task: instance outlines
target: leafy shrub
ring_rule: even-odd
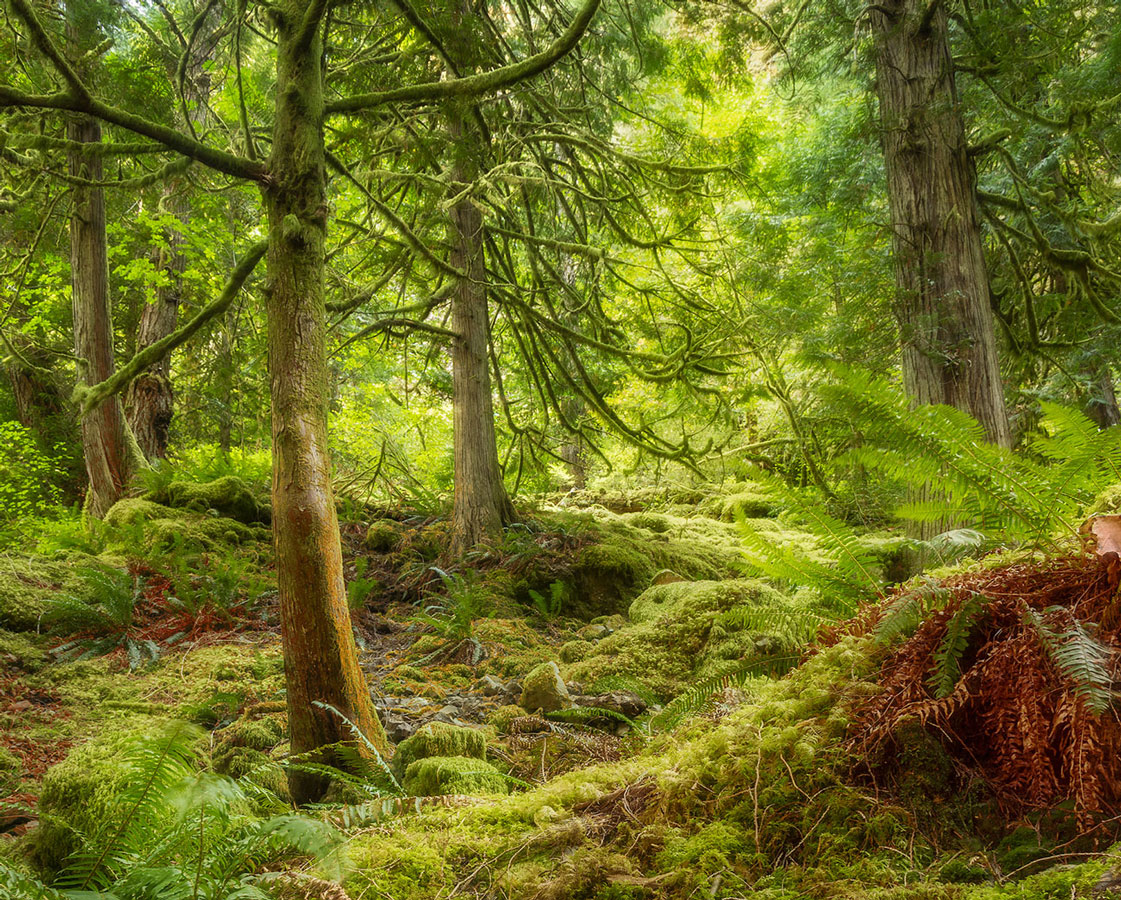
[[[27,516],[45,512],[57,506],[61,498],[61,492],[54,482],[62,473],[54,461],[41,451],[29,429],[16,422],[0,422],[0,527]]]

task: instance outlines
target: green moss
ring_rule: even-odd
[[[573,705],[566,686],[556,662],[549,661],[540,664],[525,675],[522,684],[523,688],[519,703],[522,708],[531,712],[539,709],[546,713],[568,708]]]
[[[721,582],[680,582],[651,587],[631,604],[630,613],[634,622],[597,642],[583,659],[568,666],[566,676],[584,683],[593,683],[607,676],[627,676],[637,678],[658,694],[666,698],[673,696],[697,680],[720,674],[757,654],[754,632],[718,622],[720,614],[738,606],[759,604],[775,605],[783,603],[782,596],[763,582],[752,580],[733,580]]]
[[[209,482],[195,482],[175,481],[148,494],[145,498],[170,507],[188,509],[204,513],[213,510],[223,517],[233,519],[244,524],[267,524],[272,520],[268,504],[260,503],[246,483],[236,476],[225,476]]]
[[[42,782],[38,807],[39,825],[30,835],[29,849],[32,860],[39,868],[57,872],[69,855],[80,846],[80,834],[95,834],[109,822],[115,798],[129,782],[129,770],[126,757],[136,738],[136,733],[127,731],[107,735],[79,746],[64,760],[47,771]]]
[[[595,646],[592,642],[585,640],[575,640],[564,643],[558,650],[558,657],[561,662],[566,663],[573,663],[581,660],[587,657],[593,651]]]
[[[403,786],[406,792],[413,796],[435,796],[453,794],[506,794],[509,790],[509,780],[491,764],[477,758],[462,756],[438,756],[419,759],[409,764],[405,772]]]
[[[19,783],[22,773],[23,767],[20,759],[4,747],[0,747],[0,796],[5,796],[13,791]]]
[[[260,526],[250,526],[232,518],[214,515],[189,509],[174,509],[146,499],[125,498],[114,505],[106,514],[105,522],[120,532],[109,546],[135,555],[137,538],[142,540],[146,549],[160,551],[181,547],[210,551],[216,551],[269,539],[268,530]]]
[[[438,722],[430,722],[399,744],[393,759],[394,768],[399,774],[405,773],[415,761],[431,757],[463,757],[486,760],[486,736],[482,731]]]
[[[512,722],[517,719],[524,717],[527,713],[519,706],[510,704],[502,706],[494,710],[487,719],[487,723],[493,727],[500,734],[506,734]]]
[[[1089,505],[1085,512],[1086,517],[1097,515],[1121,513],[1121,483],[1105,489]]]
[[[93,563],[93,557],[75,553],[60,559],[49,560],[34,556],[27,557],[8,555],[0,557],[0,628],[15,632],[36,631],[40,624],[40,619],[48,604],[62,592],[80,594],[83,586],[78,570]]]
[[[375,522],[369,527],[364,542],[367,549],[375,552],[386,553],[395,550],[401,542],[401,534],[397,525],[387,520]]]
[[[37,672],[49,661],[46,650],[50,640],[41,635],[24,633],[14,633],[0,630],[0,667],[7,665],[13,666],[25,672]]]

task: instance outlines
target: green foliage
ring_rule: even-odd
[[[1052,546],[1057,533],[1075,533],[1082,509],[1098,493],[1116,480],[1121,454],[1121,428],[1099,429],[1083,413],[1045,403],[1041,435],[1031,442],[1036,458],[1006,450],[988,442],[981,426],[962,411],[942,406],[913,406],[891,384],[860,373],[849,373],[844,382],[828,388],[829,399],[850,413],[854,427],[860,429],[864,445],[847,453],[846,461],[874,470],[920,495],[936,486],[932,498],[909,503],[896,511],[901,518],[918,522],[952,522],[972,528],[999,542]]]
[[[478,577],[477,573],[470,569],[466,574],[446,573],[439,569],[433,568],[440,578],[446,592],[442,594],[428,593],[420,601],[421,607],[414,615],[415,620],[431,627],[444,639],[461,641],[470,638],[475,620],[490,615],[494,609],[493,599],[488,588]]]
[[[1108,710],[1115,700],[1114,683],[1110,670],[1111,650],[1095,638],[1091,623],[1082,623],[1064,607],[1051,607],[1041,614],[1029,608],[1024,609],[1025,618],[1034,627],[1049,655],[1059,669],[1074,685],[1075,694],[1092,710],[1099,715]],[[1047,625],[1044,617],[1049,615],[1066,619],[1068,624],[1058,632]]]
[[[56,633],[75,635],[75,639],[57,650],[81,659],[104,655],[120,648],[124,649],[130,670],[159,658],[159,649],[155,643],[138,637],[134,625],[136,606],[143,596],[139,576],[106,566],[84,568],[78,571],[84,585],[81,595],[63,594],[50,602],[44,618]]]
[[[528,590],[529,596],[537,612],[543,620],[550,621],[557,618],[566,607],[570,600],[572,589],[568,583],[558,580],[550,583],[547,596],[533,589]]]
[[[111,799],[104,819],[94,831],[81,834],[81,844],[52,883],[50,889],[0,863],[0,884],[7,884],[15,900],[27,897],[64,897],[70,900],[99,896],[149,900],[267,900],[269,877],[263,865],[294,856],[307,857],[338,870],[336,833],[329,826],[303,816],[284,814],[261,820],[246,814],[247,792],[232,779],[196,770],[199,732],[190,726],[172,723],[163,730],[133,739],[123,761],[128,773],[122,791]]]
[[[774,677],[784,675],[800,662],[800,656],[784,655],[746,662],[726,673],[702,680],[677,696],[651,719],[649,724],[652,731],[670,731],[677,727],[682,721],[705,710],[715,696],[731,689],[742,688],[754,680],[763,677]]]
[[[935,665],[928,677],[929,684],[937,698],[944,698],[951,694],[962,676],[961,661],[967,650],[974,625],[985,609],[985,598],[980,594],[974,594],[964,600],[946,624],[946,629],[939,646],[933,657]]]
[[[880,596],[883,584],[880,562],[872,551],[862,544],[855,529],[824,511],[820,498],[807,491],[790,487],[776,477],[769,477],[761,482],[786,508],[783,519],[804,529],[816,540],[813,554],[802,552],[792,544],[774,541],[752,527],[750,521],[740,515],[738,519],[749,563],[770,578],[809,589],[822,601],[822,608],[839,617],[853,613],[859,603]]]
[[[42,452],[30,430],[13,421],[0,421],[0,531],[4,530],[18,519],[47,512],[56,507],[61,499],[61,492],[56,483],[62,473],[55,461]]]
[[[926,576],[921,576],[916,583],[911,584],[888,604],[875,628],[874,635],[876,643],[880,646],[888,646],[912,634],[930,613],[944,607],[951,593],[941,586],[938,581]]]
[[[376,578],[367,578],[366,573],[369,567],[369,558],[359,556],[355,561],[355,572],[346,585],[348,605],[352,612],[362,609],[366,601],[377,587],[379,583]]]

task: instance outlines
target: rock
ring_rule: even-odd
[[[669,569],[664,569],[655,574],[651,582],[651,586],[657,586],[686,581],[686,579]]]
[[[578,694],[572,697],[573,702],[578,706],[610,710],[632,719],[640,715],[647,710],[649,704],[636,693],[629,691],[614,691],[601,694],[593,695]]]
[[[414,761],[407,767],[402,784],[406,792],[412,796],[433,796],[455,794],[505,794],[509,792],[509,781],[504,775],[484,760],[476,758],[456,756],[452,757],[428,757]]]
[[[506,684],[495,676],[491,675],[486,675],[474,684],[473,689],[480,692],[488,697],[492,697],[497,696],[506,692]]]
[[[382,520],[372,524],[368,530],[365,539],[365,547],[372,551],[384,553],[395,550],[400,543],[401,535],[396,525],[386,520]]]
[[[562,644],[558,649],[558,656],[561,661],[567,663],[572,663],[577,662],[585,658],[591,654],[594,648],[593,643],[587,640],[573,640]]]
[[[470,757],[481,760],[486,758],[486,737],[481,731],[435,720],[425,725],[398,746],[393,761],[394,770],[403,774],[413,762],[429,757]]]
[[[546,713],[571,708],[573,704],[556,662],[547,662],[537,666],[526,676],[518,704],[524,709],[531,712],[539,709]]]
[[[612,633],[612,629],[606,625],[601,623],[593,623],[581,627],[577,632],[577,637],[585,641],[596,641],[608,636]]]

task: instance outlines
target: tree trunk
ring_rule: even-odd
[[[109,293],[104,195],[101,188],[75,184],[70,223],[72,297],[74,332],[79,384],[96,384],[108,378],[114,371],[113,330]],[[83,453],[89,482],[86,500],[86,511],[100,519],[121,496],[133,473],[133,460],[127,440],[125,423],[120,403],[114,395],[83,418],[81,424]],[[100,156],[71,149],[68,156],[70,176],[88,181],[100,181],[103,176]],[[92,118],[75,115],[68,122],[68,139],[78,143],[98,143],[101,139],[101,125]]]
[[[358,659],[344,588],[340,537],[331,483],[327,435],[327,377],[324,279],[327,203],[324,146],[321,24],[300,40],[305,4],[288,0],[276,8],[277,38],[276,118],[269,168],[272,180],[265,194],[269,225],[267,317],[272,409],[273,457],[272,502],[291,747],[296,756],[352,737],[341,713],[383,750],[388,750]],[[323,777],[290,771],[289,784],[297,804],[317,799],[327,787]]]
[[[148,461],[166,458],[174,398],[170,374],[171,355],[166,355],[131,382],[125,392],[125,411],[140,449]],[[167,282],[157,288],[154,302],[146,304],[141,314],[136,345],[137,353],[172,333],[176,327],[186,260],[181,248],[183,237],[178,229],[168,228],[165,233],[166,247],[161,247],[155,255],[155,267],[167,276]],[[185,197],[179,195],[182,187],[175,179],[167,187],[161,200],[161,209],[173,213],[185,227],[189,217],[190,209]]]
[[[886,0],[868,9],[875,40],[876,73],[893,236],[897,299],[905,387],[919,404],[948,404],[969,413],[983,425],[991,441],[1007,448],[1011,437],[1000,375],[990,303],[990,292],[977,216],[973,165],[968,154],[952,66],[944,5],[936,0]]]
[[[449,219],[450,264],[463,273],[451,298],[451,323],[455,335],[452,348],[453,378],[454,489],[451,546],[452,554],[462,554],[483,541],[500,539],[502,526],[514,520],[514,511],[506,491],[498,457],[488,353],[490,333],[481,211],[465,194],[477,174],[482,143],[477,133],[465,123],[463,109],[456,109],[449,114],[449,136],[455,157],[451,173],[450,194],[459,198],[452,206]]]
[[[1121,409],[1119,409],[1111,370],[1107,363],[1101,362],[1091,371],[1090,396],[1085,406],[1087,415],[1103,429],[1121,424]]]

